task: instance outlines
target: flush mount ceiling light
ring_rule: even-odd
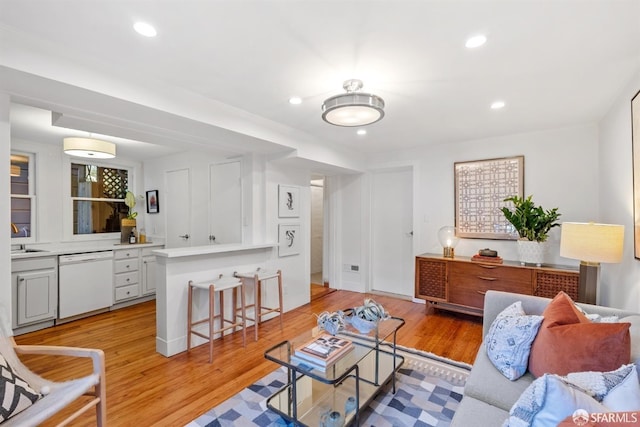
[[[143,22],[136,22],[133,27],[136,32],[146,37],[154,37],[158,34],[157,33],[156,29],[151,25],[147,23]]]
[[[479,47],[485,44],[487,40],[486,36],[485,36],[481,34],[468,38],[465,44],[466,47],[471,49]]]
[[[383,99],[373,94],[363,93],[358,92],[363,86],[362,80],[352,79],[344,82],[343,87],[348,93],[331,97],[325,100],[322,106],[322,117],[327,123],[339,126],[351,127],[358,126],[362,126],[374,123],[380,120],[384,117],[384,110],[385,104]]]
[[[63,145],[65,154],[73,156],[88,158],[96,158],[103,159],[114,158],[116,154],[116,147],[114,143],[107,141],[90,138],[78,137],[69,137],[64,138]]]

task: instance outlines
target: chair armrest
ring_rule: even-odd
[[[104,378],[105,374],[105,358],[103,350],[74,347],[56,346],[32,345],[15,345],[14,347],[16,354],[35,355],[68,356],[77,357],[91,358],[93,365],[93,372]]]

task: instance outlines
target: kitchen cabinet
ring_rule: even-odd
[[[141,296],[140,277],[140,249],[136,248],[128,248],[126,249],[119,249],[114,251],[114,303],[116,304],[120,302],[136,298]]]
[[[433,307],[475,315],[483,316],[484,296],[487,290],[495,290],[553,298],[561,289],[576,301],[582,301],[578,293],[579,273],[577,269],[559,266],[523,266],[516,262],[508,261],[498,264],[471,261],[469,257],[446,258],[431,254],[424,254],[416,257],[415,280],[415,297],[426,300],[427,304]]]
[[[57,316],[58,294],[58,269],[57,258],[53,256],[28,259],[13,260],[11,264],[12,296],[12,327],[17,334],[47,327],[53,325]],[[19,328],[25,328],[22,332]]]
[[[152,255],[152,251],[158,248],[143,248],[141,251],[141,276],[142,294],[145,295],[155,294],[156,290],[156,259],[155,255]]]

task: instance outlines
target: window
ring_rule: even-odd
[[[125,169],[119,169],[88,164],[71,163],[71,197],[73,205],[73,235],[79,235],[120,232],[120,219],[127,217],[128,209],[124,201],[129,182],[129,171]]]
[[[28,240],[34,234],[35,212],[35,180],[33,176],[34,154],[16,152],[12,152],[10,157],[11,197],[11,235],[12,239]]]

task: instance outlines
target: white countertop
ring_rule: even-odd
[[[218,244],[201,246],[177,248],[154,250],[153,253],[159,257],[171,258],[188,257],[211,254],[217,254],[233,252],[272,248],[277,247],[277,243],[265,243],[263,244]]]
[[[113,250],[119,250],[133,248],[162,247],[164,243],[149,242],[141,244],[113,243],[113,241],[107,242],[58,243],[52,244],[26,244],[27,249],[35,249],[38,251],[32,252],[11,253],[11,259],[24,259],[73,254]]]

